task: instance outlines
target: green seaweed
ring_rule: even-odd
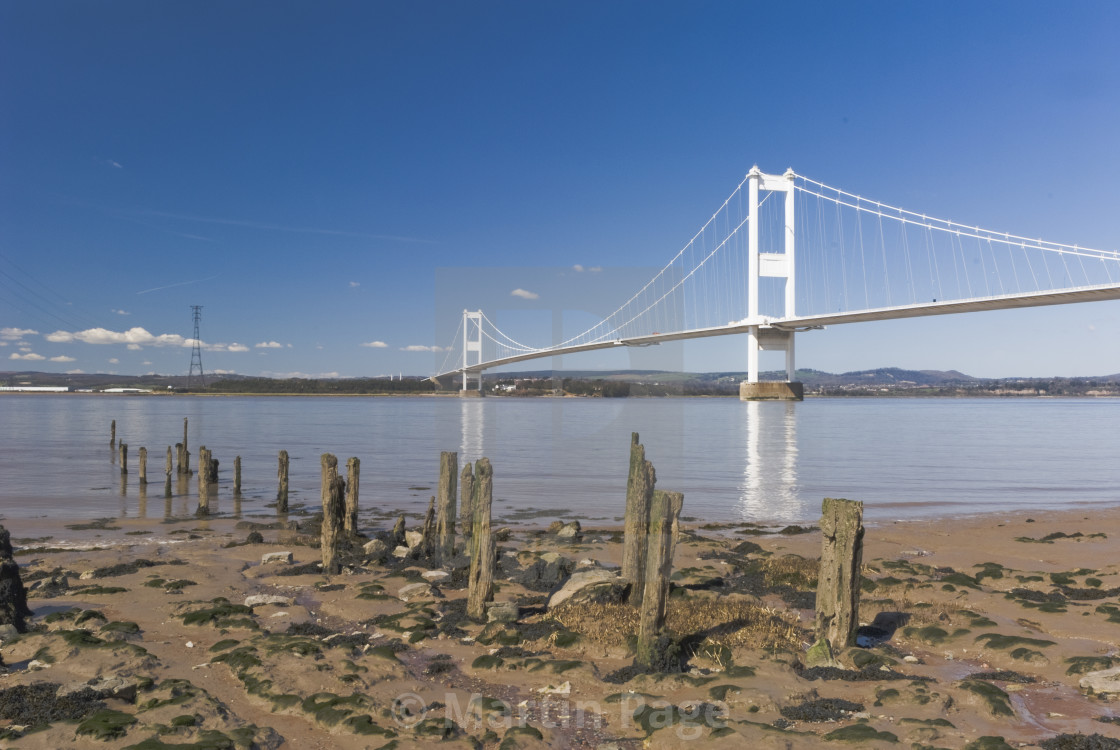
[[[898,739],[897,735],[886,731],[881,732],[866,724],[853,724],[830,732],[824,736],[824,740],[862,743],[875,741],[897,743]]]
[[[138,721],[133,715],[111,709],[101,709],[80,722],[75,731],[78,736],[89,736],[97,740],[107,740],[114,739],[124,736],[128,729]]]
[[[987,706],[993,716],[1015,716],[1014,712],[1011,706],[1008,694],[993,684],[978,680],[965,680],[960,683],[960,687],[979,696]]]

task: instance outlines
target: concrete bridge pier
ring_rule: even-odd
[[[800,401],[804,398],[802,383],[794,381],[795,365],[794,332],[775,328],[752,326],[748,333],[748,379],[740,384],[740,400],[749,401],[773,400]],[[765,350],[785,351],[787,381],[759,381],[759,353]]]

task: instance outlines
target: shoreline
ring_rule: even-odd
[[[894,741],[961,748],[986,736],[1005,741],[976,747],[1028,746],[1064,734],[1097,734],[1120,742],[1120,724],[1097,720],[1120,715],[1115,697],[1088,695],[1079,683],[1085,674],[1120,664],[1120,564],[1113,553],[1120,534],[1120,507],[1105,508],[988,513],[963,519],[919,519],[866,524],[861,623],[895,623],[886,640],[873,648],[841,650],[840,664],[861,680],[811,678],[802,666],[812,634],[812,590],[822,537],[815,528],[783,534],[779,525],[683,523],[675,559],[669,621],[694,640],[681,674],[614,676],[630,664],[625,604],[549,609],[548,595],[561,581],[538,580],[543,559],[610,571],[621,561],[620,525],[588,522],[580,540],[562,539],[533,519],[494,521],[511,529],[500,546],[499,602],[516,602],[521,614],[514,623],[483,625],[463,620],[458,609],[467,591],[455,577],[405,593],[430,567],[421,560],[358,561],[349,573],[326,577],[314,569],[320,553],[301,530],[272,528],[275,516],[172,520],[124,518],[79,531],[52,520],[56,533],[29,538],[19,518],[3,522],[17,547],[15,558],[31,592],[32,632],[3,642],[0,653],[10,672],[0,678],[0,692],[21,685],[132,680],[132,693],[102,702],[132,722],[97,746],[123,748],[157,736],[167,742],[197,742],[208,732],[243,738],[257,747],[420,747],[445,733],[447,747],[468,747],[472,736],[489,748],[505,738],[518,747],[787,747],[834,747],[841,736],[861,737],[860,747],[900,747]],[[19,748],[51,748],[78,742],[75,723],[59,722],[10,743]],[[292,564],[262,565],[264,554],[291,551]],[[242,605],[247,596],[278,596],[273,604]],[[741,618],[719,624],[717,613],[733,607]],[[63,574],[69,588],[51,592],[46,584]],[[716,707],[716,713],[686,717],[696,706]],[[254,523],[264,542],[244,543]],[[89,544],[84,549],[51,549],[64,542]]]

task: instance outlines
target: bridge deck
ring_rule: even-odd
[[[934,301],[920,304],[787,318],[761,317],[755,320],[743,320],[723,326],[594,342],[586,344],[539,350],[488,361],[466,368],[467,372],[475,374],[487,369],[534,359],[625,346],[647,346],[672,341],[745,333],[753,326],[794,331],[847,323],[875,321],[948,314],[1120,299],[1120,283],[1025,294],[993,296],[966,300]],[[463,372],[461,368],[436,375],[440,377]]]

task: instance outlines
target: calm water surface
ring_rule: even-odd
[[[222,397],[123,397],[69,394],[0,396],[0,514],[5,518],[184,515],[197,507],[197,482],[175,483],[172,500],[164,501],[163,476],[166,448],[182,440],[183,418],[189,418],[189,444],[195,469],[200,444],[210,449],[221,465],[217,512],[232,513],[233,457],[242,456],[243,500],[235,510],[259,515],[275,499],[278,450],[290,452],[291,502],[318,505],[320,453],[360,457],[362,507],[421,511],[434,491],[441,450],[458,451],[460,464],[487,455],[494,467],[495,514],[507,516],[529,509],[563,510],[585,519],[616,519],[623,510],[631,431],[639,432],[661,488],[685,492],[685,515],[709,521],[805,522],[815,520],[825,495],[864,500],[868,520],[950,516],[999,510],[1063,508],[1086,504],[1120,504],[1120,400],[815,399],[800,403],[745,403],[732,399],[534,399]],[[109,446],[110,421],[116,419],[118,440],[129,443],[129,474],[123,481]],[[149,486],[144,493],[138,485],[138,450],[147,446]]]

